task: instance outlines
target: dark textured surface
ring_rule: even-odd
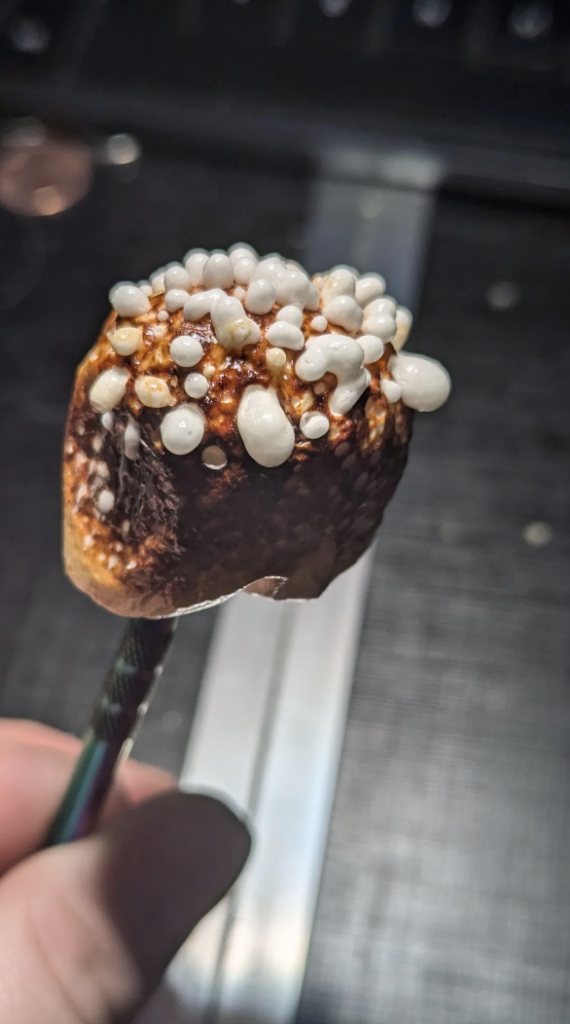
[[[299,1024],[558,1024],[570,1018],[570,873],[567,866],[570,841],[570,702],[568,698],[570,581],[569,476],[570,420],[566,405],[570,375],[570,221],[522,209],[495,209],[445,198],[439,206],[421,313],[411,346],[441,357],[451,369],[455,391],[447,408],[432,416],[418,417],[408,470],[382,529],[351,705],[339,783]],[[509,311],[494,313],[484,301],[488,286],[505,277],[519,284],[521,302]],[[552,543],[539,549],[522,539],[525,525],[539,519],[552,525]]]
[[[447,361],[456,389],[446,410],[418,419],[409,469],[383,527],[350,713],[340,779],[299,1024],[561,1024],[570,1017],[570,874],[568,870],[570,711],[566,682],[570,658],[568,627],[569,579],[570,417],[564,408],[570,371],[570,222],[563,217],[516,208],[494,208],[445,197],[439,207],[421,314],[411,344]],[[0,646],[1,714],[33,716],[65,728],[82,729],[118,636],[120,624],[78,595],[63,578],[59,557],[59,458],[64,409],[73,367],[93,336],[104,311],[102,291],[115,279],[143,272],[192,244],[217,245],[244,234],[265,249],[294,248],[306,198],[301,182],[148,159],[135,182],[100,181],[85,204],[36,230],[37,266],[45,252],[46,268],[41,283],[19,307],[1,317],[6,393],[0,412],[3,446]],[[179,766],[213,615],[202,614],[185,619],[139,744],[139,753],[174,769]],[[521,302],[504,313],[493,312],[484,301],[488,286],[503,278],[518,282]],[[523,540],[523,528],[535,519],[550,523],[552,543],[536,549]]]
[[[79,122],[84,130],[127,124],[136,131],[151,124],[154,131],[205,138],[217,144],[231,137],[238,148],[244,144],[273,154],[284,147],[312,156],[320,154],[323,131],[334,146],[339,131],[362,132],[360,144],[381,145],[384,131],[406,137],[410,145],[430,137],[439,148],[443,140],[505,147],[507,180],[516,180],[521,168],[513,174],[512,145],[519,146],[519,164],[531,149],[567,154],[569,81],[567,72],[570,16],[565,0],[535,4],[512,0],[326,0],[207,0],[172,0],[162,5],[153,0],[43,0],[13,0],[0,6],[0,103],[8,109]],[[30,54],[30,31],[21,31],[30,15],[48,34]],[[466,174],[486,177],[480,161],[474,158]],[[528,184],[537,182],[536,163],[525,177]],[[542,183],[550,188],[554,183],[547,173]]]

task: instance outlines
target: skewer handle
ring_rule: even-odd
[[[164,661],[177,625],[177,618],[154,620],[137,618],[129,620],[92,716],[91,726],[84,740],[83,748],[71,779],[44,843],[46,847],[68,842],[86,835],[94,828],[103,803],[111,786],[117,762],[129,753],[162,671]]]

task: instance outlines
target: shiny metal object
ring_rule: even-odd
[[[221,794],[252,820],[256,839],[251,862],[237,891],[195,931],[170,969],[169,984],[193,1021],[205,1019],[215,1010],[220,1021],[232,1022],[250,1014],[273,1024],[292,1022],[300,993],[316,900],[372,556],[369,552],[358,564],[334,582],[320,600],[282,604],[244,595],[233,599],[220,614],[181,783],[183,788]]]
[[[256,845],[251,865],[236,896],[231,922],[222,951],[222,970],[217,996],[217,1011],[221,1022],[249,1019],[285,1024],[295,1019],[304,974],[335,787],[371,563],[370,551],[359,564],[333,583],[320,600],[288,609],[288,636],[279,670],[280,684],[264,758],[255,813]]]
[[[244,1024],[294,1024],[301,990],[318,891],[373,553],[369,552],[358,564],[338,578],[318,601],[283,604],[240,594],[221,609],[181,780],[182,787],[221,794],[251,819],[255,837],[252,859],[235,891],[198,927],[170,968],[167,984],[178,1008],[176,1020],[196,1024]],[[305,263],[312,271],[343,263],[387,273],[389,287],[406,306],[415,307],[433,208],[431,189],[384,188],[324,178],[317,183],[313,199],[314,218],[308,229]],[[418,165],[407,169],[423,180],[433,168]]]
[[[313,203],[315,218],[309,234],[305,263],[312,272],[342,263],[348,263],[362,270],[378,270],[386,275],[389,293],[396,296],[399,303],[415,310],[421,284],[421,275],[434,212],[434,195],[431,186],[436,180],[431,162],[411,154],[393,170],[395,180],[406,174],[411,183],[410,187],[364,186],[356,182],[325,180],[315,189]],[[355,155],[347,154],[343,157],[336,151],[330,154],[332,168],[345,167]]]
[[[221,607],[204,677],[190,741],[180,780],[181,788],[216,793],[237,807],[238,811],[254,818],[257,792],[262,771],[263,750],[268,740],[279,680],[274,670],[280,659],[280,646],[288,634],[283,629],[288,606],[259,597],[239,595]],[[209,1011],[212,1000],[230,914],[231,900],[225,900],[199,927],[178,956],[170,970],[169,979],[177,997],[192,1015],[189,1020],[201,1020]]]

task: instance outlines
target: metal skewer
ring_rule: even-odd
[[[161,675],[163,664],[178,622],[176,618],[152,620],[138,618],[129,620],[93,713],[90,728],[85,738],[82,751],[67,789],[44,843],[46,847],[68,842],[86,835],[94,828],[103,803],[110,788],[117,762],[129,753],[137,730],[149,705],[153,690]]]

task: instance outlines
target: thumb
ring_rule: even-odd
[[[0,883],[0,1020],[18,1024],[104,1024],[128,1018],[154,989],[170,960],[195,925],[223,896],[239,875],[249,853],[250,839],[246,827],[219,801],[203,796],[169,793],[137,806],[85,840],[38,853],[7,873]]]

